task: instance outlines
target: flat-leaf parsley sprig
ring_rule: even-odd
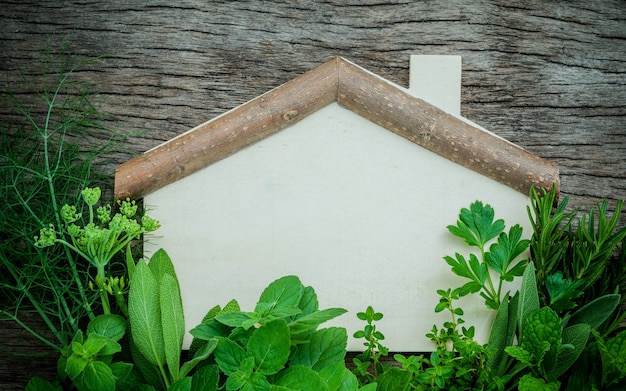
[[[104,312],[110,314],[111,310],[107,293],[114,295],[122,312],[126,313],[126,305],[123,299],[124,289],[119,289],[125,285],[123,281],[107,278],[105,274],[105,268],[117,253],[126,249],[129,268],[134,267],[134,262],[129,258],[131,241],[141,238],[142,234],[156,230],[160,227],[160,223],[145,214],[139,219],[137,213],[138,207],[135,201],[129,199],[118,201],[119,211],[112,216],[112,205],[106,205],[95,208],[101,197],[101,190],[97,187],[84,189],[81,193],[82,198],[88,208],[89,214],[88,223],[83,226],[78,225],[83,215],[78,212],[76,206],[66,204],[61,209],[60,214],[64,224],[65,232],[69,237],[69,241],[64,239],[65,235],[61,232],[58,236],[54,225],[41,229],[39,237],[35,237],[36,245],[40,247],[51,246],[58,243],[63,244],[84,258],[97,269],[95,284],[99,290]],[[94,286],[92,281],[89,286]]]

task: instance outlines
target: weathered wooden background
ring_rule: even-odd
[[[110,173],[115,165],[259,95],[338,55],[405,87],[408,83],[410,54],[455,54],[463,57],[462,115],[540,156],[555,162],[561,167],[562,194],[570,196],[572,206],[588,207],[604,197],[612,201],[626,198],[626,2],[619,0],[554,2],[548,1],[426,1],[331,0],[221,1],[192,0],[176,1],[57,1],[0,2],[0,77],[20,92],[20,76],[39,73],[38,63],[47,41],[71,37],[69,52],[83,58],[109,54],[109,58],[82,67],[75,77],[95,82],[102,111],[114,116],[107,125],[127,133],[142,132],[127,139],[126,152],[111,155]],[[21,389],[30,375],[53,372],[50,359],[25,360],[5,357],[0,363],[0,389]],[[7,324],[0,335],[2,348],[33,350]]]

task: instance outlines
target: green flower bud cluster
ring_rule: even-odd
[[[160,227],[160,222],[148,216],[137,216],[138,206],[135,201],[128,199],[116,202],[120,210],[113,214],[111,205],[103,205],[95,208],[96,204],[100,201],[101,193],[100,187],[82,189],[81,196],[89,211],[89,218],[87,223],[81,226],[83,217],[76,206],[64,205],[60,211],[60,216],[65,226],[65,235],[57,235],[54,225],[41,229],[39,237],[35,237],[35,244],[39,247],[51,246],[59,242],[83,257],[96,267],[97,273],[94,282],[90,282],[91,287],[95,284],[101,293],[105,313],[109,308],[108,300],[106,293],[115,296],[118,301],[122,298],[128,286],[128,281],[117,277],[113,278],[105,277],[105,268],[115,255],[124,250],[127,252],[127,263],[129,254],[131,242],[140,238],[142,234],[156,230]]]
[[[34,237],[35,242],[35,246],[41,248],[51,246],[55,244],[56,240],[56,232],[53,224],[49,224],[48,228],[42,228],[40,231],[40,235]]]

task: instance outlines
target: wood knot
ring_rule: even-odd
[[[296,110],[290,110],[283,114],[283,119],[287,121],[291,121],[298,113],[298,111]]]

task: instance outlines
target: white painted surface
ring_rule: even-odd
[[[448,113],[459,117],[461,106],[461,91],[462,61],[461,56],[449,55],[412,55],[410,58],[410,72],[409,93],[426,101]]]
[[[437,289],[460,286],[464,281],[452,274],[442,256],[469,252],[462,242],[448,233],[446,226],[456,222],[460,209],[479,199],[495,207],[497,218],[503,218],[509,224],[521,223],[527,237],[530,233],[526,212],[527,197],[505,186],[430,152],[334,103],[299,122],[192,175],[144,197],[151,215],[161,221],[163,227],[151,237],[145,248],[147,255],[162,247],[173,257],[181,283],[188,330],[199,323],[208,309],[236,298],[245,310],[252,310],[263,288],[275,279],[288,274],[298,275],[305,285],[314,286],[322,308],[342,307],[350,312],[328,324],[345,326],[350,336],[364,325],[355,315],[370,305],[385,315],[378,327],[386,336],[385,344],[394,351],[428,351],[434,347],[424,334],[449,319],[447,314],[434,314],[433,310],[438,301]],[[427,78],[412,84],[411,91],[458,113],[457,103],[460,97],[460,59],[454,56],[418,58],[412,58],[412,73],[430,74],[445,85],[435,93]],[[484,341],[493,316],[480,298],[463,301],[467,325],[476,325],[479,337]],[[361,342],[350,339],[349,350],[362,350]],[[454,83],[445,83],[446,73]]]
[[[300,122],[194,174],[157,191],[144,198],[152,216],[160,220],[163,226],[145,247],[148,253],[162,247],[173,257],[181,282],[187,325],[193,328],[210,307],[237,298],[244,309],[251,310],[263,288],[273,280],[287,274],[295,274],[317,290],[321,308],[342,307],[351,311],[333,323],[347,327],[350,335],[363,326],[354,314],[370,305],[386,315],[378,328],[387,335],[386,344],[395,351],[421,351],[433,348],[424,336],[434,323],[441,324],[447,316],[434,316],[433,309],[438,300],[436,289],[458,286],[462,281],[452,275],[441,257],[468,250],[447,232],[446,226],[456,221],[459,210],[478,198],[491,204],[499,217],[510,223],[526,221],[525,197],[520,193],[438,156],[335,104],[331,104]],[[484,331],[492,319],[481,299],[465,306],[468,321]],[[360,350],[360,342],[350,341],[349,349]]]

